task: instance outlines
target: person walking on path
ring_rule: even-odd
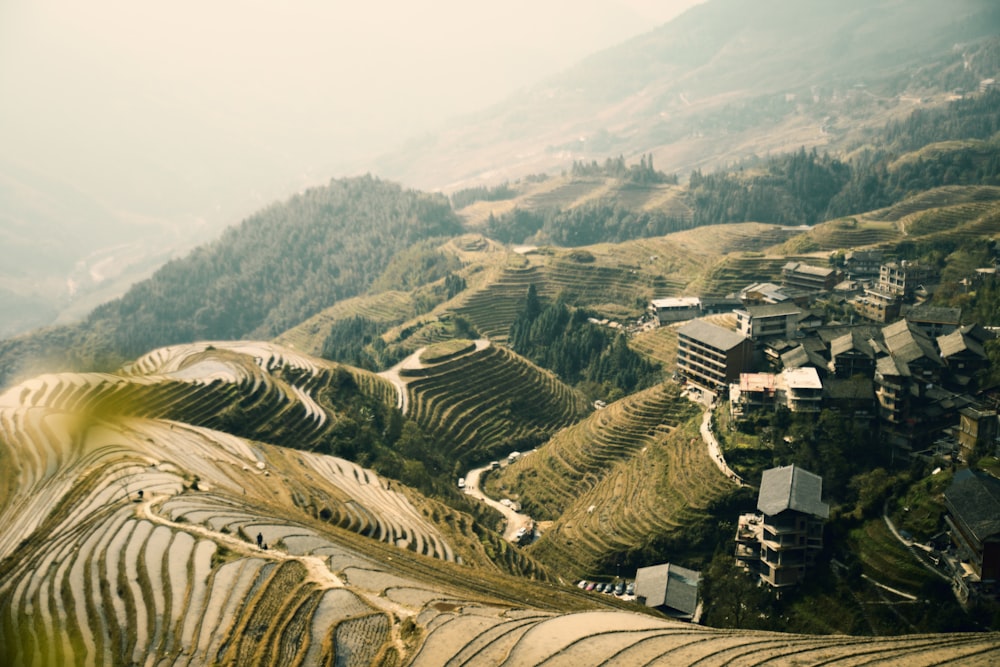
[[[258,532],[256,539],[258,548],[262,548],[263,544],[263,538],[262,533]]]

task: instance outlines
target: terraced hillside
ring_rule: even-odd
[[[556,519],[582,494],[597,484],[616,463],[629,459],[691,417],[696,411],[688,401],[680,396],[678,384],[664,383],[612,403],[606,408],[595,412],[585,420],[557,434],[534,454],[522,462],[507,467],[492,485],[498,492],[518,498],[533,516],[540,519]]]
[[[457,354],[436,355],[431,351],[416,355],[428,362],[408,361],[397,372],[404,385],[407,399],[406,414],[430,432],[438,435],[448,448],[448,455],[470,463],[484,461],[511,450],[522,449],[543,441],[557,430],[578,420],[587,410],[583,397],[556,378],[553,374],[538,367],[507,349],[483,340]]]
[[[578,493],[529,552],[556,571],[569,573],[574,576],[599,577],[608,575],[607,564],[620,554],[640,550],[654,540],[671,539],[707,517],[706,510],[711,504],[728,496],[736,489],[735,483],[725,476],[710,457],[698,431],[699,417],[693,417],[673,428],[659,427],[647,435],[646,443],[632,455],[619,461],[607,462],[599,472],[593,472],[594,483],[581,485]]]
[[[906,637],[887,639],[799,636],[710,630],[619,609],[629,604],[564,586],[505,575],[484,556],[482,536],[468,529],[471,519],[343,459],[270,445],[172,419],[137,414],[128,401],[100,403],[118,385],[184,381],[192,392],[203,384],[223,393],[242,366],[231,358],[251,354],[258,368],[309,370],[314,361],[262,343],[213,344],[213,350],[188,346],[154,352],[133,364],[127,374],[104,376],[44,375],[0,394],[0,581],[0,662],[5,665],[204,664],[400,665],[405,664],[537,664],[547,660],[628,665],[651,660],[720,664],[738,655],[746,665],[786,659],[896,659],[919,665],[959,659],[964,664],[994,664],[1000,657],[997,634]]]
[[[602,564],[615,555],[636,550],[654,540],[669,536],[703,518],[705,508],[736,489],[712,461],[698,432],[698,409],[679,394],[679,386],[667,382],[611,404],[575,426],[563,430],[531,456],[507,467],[490,484],[495,495],[516,498],[534,518],[554,521],[528,552],[566,577],[600,577]]]
[[[903,240],[923,237],[965,240],[993,235],[1000,231],[997,220],[1000,210],[1000,187],[986,186],[946,186],[920,192],[888,208],[821,223],[771,249],[771,253],[827,252],[839,249],[867,247],[889,247]]]
[[[378,323],[390,326],[403,321],[409,317],[415,306],[411,293],[396,291],[388,291],[369,296],[356,297],[339,302],[280,335],[274,340],[278,344],[316,356],[321,354],[324,342],[334,322],[360,316]]]

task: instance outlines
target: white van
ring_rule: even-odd
[[[457,485],[459,489],[464,489],[466,486],[465,478],[463,477],[458,479],[458,481]]]

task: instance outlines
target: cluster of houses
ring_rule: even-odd
[[[733,422],[749,419],[758,411],[782,409],[807,413],[830,409],[881,433],[883,442],[896,453],[911,456],[944,455],[959,458],[1000,452],[997,396],[980,391],[979,380],[990,364],[985,345],[996,333],[977,324],[962,324],[960,309],[924,306],[934,274],[916,262],[886,262],[879,251],[856,251],[844,255],[842,270],[789,261],[783,268],[781,284],[756,283],[726,298],[679,297],[653,300],[649,308],[661,325],[678,324],[677,377],[728,400]],[[764,472],[757,514],[741,516],[737,536],[737,562],[759,573],[762,581],[775,588],[799,584],[822,544],[822,524],[830,509],[821,499],[822,479],[816,474],[791,466]],[[1000,566],[1000,482],[956,478],[955,484],[967,484],[964,494],[951,489],[956,502],[949,501],[950,531],[963,559],[962,586],[994,591]],[[854,312],[849,322],[826,321],[821,304],[834,304],[837,312]],[[735,328],[718,325],[705,317],[720,313],[735,313]],[[996,273],[994,266],[976,273]]]
[[[960,456],[996,450],[998,426],[996,404],[978,394],[978,378],[990,365],[985,345],[996,333],[976,324],[961,324],[961,309],[919,305],[916,274],[926,283],[927,271],[907,262],[880,264],[877,280],[852,302],[857,322],[826,321],[816,302],[838,298],[832,290],[844,282],[838,270],[790,262],[784,267],[782,284],[756,283],[725,299],[685,297],[652,300],[651,307],[661,325],[679,323],[677,374],[687,382],[729,399],[734,420],[746,419],[756,411],[781,406],[798,413],[828,408],[880,428],[886,443],[907,454],[953,449]],[[871,271],[872,253],[849,253],[845,262],[853,271]],[[735,329],[713,323],[704,316],[726,312],[735,313]],[[862,300],[879,306],[864,310]]]

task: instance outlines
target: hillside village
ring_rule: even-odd
[[[693,388],[708,402],[728,412],[729,428],[737,430],[761,416],[783,411],[802,416],[829,410],[857,430],[877,433],[882,455],[905,466],[909,461],[924,460],[954,467],[1000,453],[1000,388],[983,383],[991,362],[983,346],[997,336],[997,329],[962,320],[961,309],[930,306],[925,303],[936,287],[934,272],[915,261],[888,261],[880,251],[867,250],[831,256],[831,267],[792,261],[782,267],[782,283],[753,283],[724,299],[689,296],[653,299],[648,308],[658,325],[675,327],[679,341],[674,379]],[[823,523],[831,508],[821,498],[824,469],[806,471],[794,465],[762,471],[757,513],[740,516],[736,538],[736,563],[776,590],[803,583],[823,546]],[[919,545],[908,535],[895,534],[922,560],[949,577],[957,599],[964,604],[977,597],[990,598],[1000,594],[1000,484],[989,475],[967,470],[945,491],[948,530]],[[995,254],[992,263],[961,279],[965,287],[996,276],[1000,258]],[[727,326],[712,322],[729,307],[736,318]],[[827,317],[831,305],[849,314],[847,322]]]

